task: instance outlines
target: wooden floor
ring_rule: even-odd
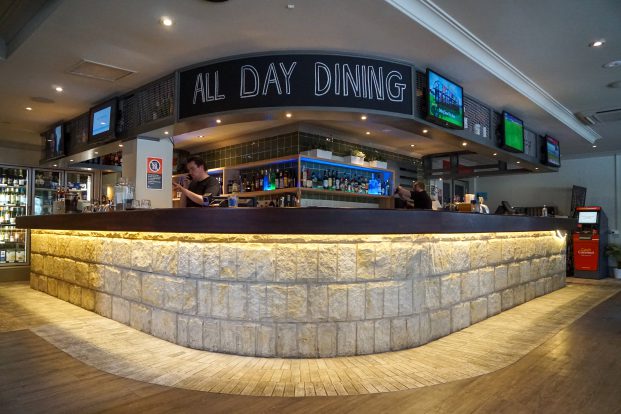
[[[0,413],[61,412],[268,412],[467,412],[570,412],[621,413],[621,294],[617,294],[577,320],[551,336],[511,365],[491,373],[416,389],[355,396],[290,398],[239,396],[204,392],[155,385],[110,374],[85,364],[58,349],[21,324],[48,323],[61,315],[32,315],[17,301],[1,300],[0,309],[4,332],[0,333]],[[8,323],[6,319],[8,305],[14,306],[15,314],[21,314],[20,322]],[[503,351],[489,350],[489,359],[496,360]],[[579,291],[595,287],[573,286],[563,291]],[[502,326],[497,323],[487,332],[491,335]],[[559,311],[572,307],[572,303],[565,303]],[[612,289],[612,293],[619,290],[610,287],[594,289]]]

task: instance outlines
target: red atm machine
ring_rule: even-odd
[[[608,239],[607,219],[601,207],[595,206],[591,207],[577,207],[576,212],[578,220],[577,229],[573,233],[573,244],[574,276],[584,278],[599,279],[608,277],[607,259],[604,255]]]

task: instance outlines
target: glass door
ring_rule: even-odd
[[[69,194],[72,198],[76,196],[81,204],[88,203],[90,204],[93,200],[92,199],[93,173],[88,173],[73,171],[65,171],[66,181],[66,187]]]
[[[28,170],[25,168],[6,166],[0,166],[0,266],[7,264],[26,263],[27,259],[27,231],[24,229],[16,229],[15,224],[16,217],[28,214]]]
[[[59,189],[62,177],[62,173],[59,171],[36,169],[35,167],[34,172],[34,190],[33,215],[46,215],[53,214],[53,205],[56,191]]]

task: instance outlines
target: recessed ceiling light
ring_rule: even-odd
[[[606,39],[599,39],[599,40],[589,43],[589,47],[600,47],[604,45],[606,41],[604,40]]]
[[[443,181],[443,179],[441,178],[438,179],[441,181]]]
[[[216,123],[219,124],[222,122],[221,119],[216,119]]]
[[[89,167],[90,168],[85,168],[89,171],[90,171],[93,169]]]
[[[32,111],[32,108],[30,107],[26,107],[25,110],[30,111]]]
[[[120,144],[117,146],[122,147],[123,147],[123,144]]]
[[[497,156],[497,153],[493,153],[493,156]]]
[[[366,135],[370,135],[371,134],[370,131],[366,131],[365,133]]]
[[[73,162],[75,160],[71,159],[70,158],[70,162]]]
[[[367,116],[366,115],[362,115],[361,118],[361,120],[366,120],[367,118]]]
[[[428,133],[428,130],[427,129],[423,129],[422,132],[424,134]]]
[[[593,148],[597,148],[597,145],[592,145]]]
[[[293,4],[287,4],[287,8],[290,9],[294,9],[295,7],[295,5]]]
[[[289,118],[293,117],[292,116],[292,114],[290,113],[286,113],[286,117]]]
[[[467,142],[462,142],[462,146],[467,146],[468,145]]]
[[[57,91],[55,92],[63,92],[63,88],[60,86],[56,86],[53,88]]]
[[[197,137],[202,138],[204,137],[204,135],[200,135]]]
[[[616,60],[609,62],[603,65],[602,66],[602,67],[607,68],[612,68],[614,67],[621,66],[621,60]]]
[[[165,26],[172,26],[173,22],[171,18],[166,16],[162,16],[160,19],[160,24],[161,24]]]
[[[170,133],[168,131],[164,131],[164,134],[167,135]]]
[[[59,165],[55,164],[52,166],[56,167]]]
[[[100,154],[96,151],[93,153],[96,155]]]
[[[540,167],[535,167],[535,170],[538,170],[539,168]]]
[[[415,147],[415,144],[410,144],[411,147]]]
[[[515,163],[519,164],[522,162],[518,161]]]

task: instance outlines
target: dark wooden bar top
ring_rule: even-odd
[[[156,232],[236,234],[397,234],[518,232],[554,230],[573,230],[577,220],[568,218],[490,215],[419,210],[373,209],[303,208],[180,208],[176,209],[160,209],[91,213],[17,217],[16,224],[20,228],[64,230]]]

